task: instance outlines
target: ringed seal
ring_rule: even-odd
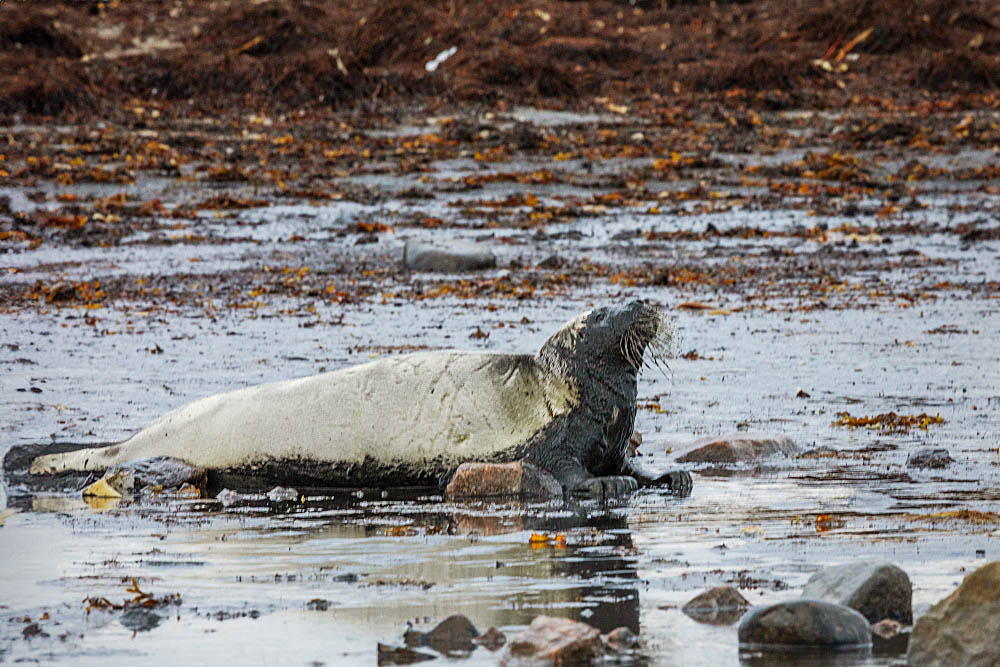
[[[31,475],[95,471],[146,459],[170,459],[208,471],[211,486],[258,486],[262,483],[311,486],[386,487],[444,484],[461,462],[525,462],[541,468],[557,479],[565,494],[595,497],[622,495],[642,485],[660,485],[682,494],[690,492],[691,476],[682,470],[654,478],[637,469],[628,455],[636,412],[637,376],[644,363],[658,364],[668,357],[673,331],[664,310],[637,300],[624,306],[595,308],[569,321],[548,339],[536,355],[446,351],[421,352],[384,359],[320,375],[254,386],[203,398],[166,414],[120,444],[39,456],[29,465]]]

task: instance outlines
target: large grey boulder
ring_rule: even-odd
[[[902,569],[890,563],[874,561],[862,561],[824,568],[811,576],[803,590],[802,597],[820,599],[847,606],[858,611],[867,618],[870,623],[876,623],[884,619],[891,619],[906,625],[912,624],[912,586],[908,576]]]
[[[405,266],[410,269],[419,271],[442,272],[456,272],[480,270],[496,267],[496,258],[490,250],[465,243],[459,243],[439,246],[407,239],[404,249],[403,261]]]
[[[966,577],[958,589],[935,605],[917,621],[911,634],[907,658],[909,667],[992,667],[1000,664],[1000,561],[995,561],[980,568]]]
[[[859,612],[844,606],[820,600],[799,599],[750,610],[741,621],[737,632],[740,644],[756,647],[838,649],[853,649],[871,646],[871,635],[869,622]]]
[[[800,450],[789,437],[779,434],[742,432],[720,436],[703,438],[693,443],[690,451],[676,460],[681,463],[728,463],[751,462],[776,454],[787,456],[797,454]]]

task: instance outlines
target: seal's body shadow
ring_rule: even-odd
[[[505,463],[521,461],[551,474],[566,496],[593,498],[620,496],[642,486],[659,485],[683,495],[690,491],[691,476],[682,470],[654,478],[636,467],[628,449],[636,414],[637,376],[645,361],[657,364],[668,355],[673,331],[663,310],[637,300],[624,306],[591,310],[564,324],[535,355],[444,351],[402,355],[316,376],[250,387],[201,399],[165,415],[120,444],[38,456],[31,461],[26,478],[102,472],[117,466],[132,466],[147,477],[138,481],[155,485],[164,461],[174,461],[171,471],[191,467],[212,486],[259,487],[272,483],[316,487],[366,487],[435,486],[446,481],[459,465],[466,462]],[[160,466],[138,465],[149,458],[160,462]]]

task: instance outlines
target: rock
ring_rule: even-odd
[[[949,455],[948,450],[941,448],[923,448],[911,454],[907,459],[906,465],[911,467],[924,468],[944,468],[955,461]]]
[[[42,629],[38,622],[33,622],[23,627],[22,632],[23,639],[31,639],[35,637],[48,638],[50,635]]]
[[[733,586],[719,586],[708,590],[692,598],[682,609],[685,614],[697,621],[713,625],[729,625],[737,621],[752,606]]]
[[[176,490],[175,495],[183,498],[196,499],[201,498],[201,490],[197,487],[189,483],[184,483]]]
[[[82,494],[85,497],[108,498],[121,498],[122,494],[109,483],[105,478],[102,478],[83,489]]]
[[[267,498],[272,502],[291,502],[299,500],[300,494],[296,489],[277,486],[270,490],[267,494]]]
[[[918,619],[911,634],[907,658],[909,667],[945,666],[950,667],[986,667],[1000,664],[1000,634],[997,630],[1000,619],[1000,560],[985,565],[966,577],[959,587],[953,593],[936,604]]]
[[[318,611],[327,611],[330,607],[330,601],[325,599],[319,598],[314,598],[309,601],[306,606],[307,610]]]
[[[403,257],[404,265],[409,269],[421,271],[452,272],[470,271],[494,268],[496,264],[496,258],[491,251],[467,244],[456,244],[450,245],[446,248],[409,240],[405,244]]]
[[[230,507],[240,502],[245,499],[245,495],[230,489],[224,489],[217,494],[216,499],[219,500],[224,507]]]
[[[440,653],[453,657],[471,652],[475,647],[473,640],[480,635],[473,623],[463,615],[452,615],[441,622],[430,631],[426,633],[414,631],[407,632],[404,636],[405,643],[408,647],[419,646],[429,646]]]
[[[601,639],[605,646],[610,650],[617,653],[624,653],[636,647],[639,642],[639,637],[629,629],[623,626],[614,629],[606,635],[602,635]]]
[[[741,644],[753,645],[849,649],[865,647],[871,645],[871,635],[869,623],[860,613],[847,607],[820,600],[800,599],[754,609],[744,616],[739,626],[738,637]]]
[[[605,653],[599,631],[595,628],[584,623],[568,619],[545,616],[537,616],[528,628],[509,641],[500,662],[500,666],[537,665],[586,665],[596,661]]]
[[[692,450],[676,460],[681,463],[731,463],[755,461],[768,456],[779,454],[790,456],[798,453],[799,449],[789,437],[778,434],[752,433],[736,433],[727,435],[700,439],[691,445]]]
[[[132,494],[135,486],[135,477],[131,471],[114,468],[108,470],[102,478],[82,490],[82,495],[86,497],[111,498],[120,498]]]
[[[551,474],[530,464],[519,461],[505,464],[485,463],[464,463],[459,466],[445,490],[446,497],[519,496],[549,497],[562,495],[562,487]]]
[[[486,632],[473,639],[473,643],[482,646],[490,651],[498,651],[507,641],[506,636],[495,627],[490,627]]]
[[[565,264],[565,260],[557,255],[551,255],[538,263],[536,268],[554,270],[562,268]]]
[[[135,632],[140,632],[152,630],[162,622],[163,618],[148,608],[137,607],[126,610],[122,615],[119,622],[126,628]]]
[[[436,659],[436,656],[416,651],[410,648],[398,648],[379,643],[377,644],[377,665],[384,665],[399,664],[397,665],[411,664],[424,661]]]
[[[847,606],[860,612],[871,624],[885,619],[891,619],[906,625],[912,624],[912,586],[906,572],[891,563],[872,561],[861,561],[825,568],[813,574],[804,587],[802,597],[820,599]]]
[[[806,451],[799,455],[799,458],[808,459],[835,458],[839,456],[839,451],[833,448],[826,446],[815,448]]]

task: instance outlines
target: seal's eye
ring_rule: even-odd
[[[607,311],[604,307],[595,312],[595,316],[594,318],[596,323],[602,322],[606,319]]]

